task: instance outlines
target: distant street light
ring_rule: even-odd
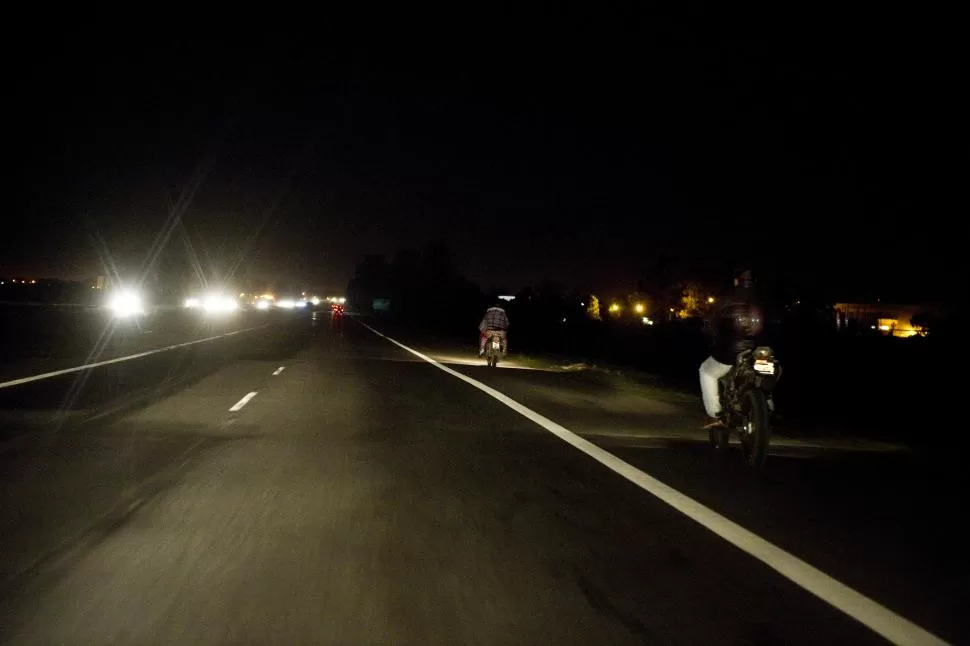
[[[709,304],[713,304],[715,302],[715,298],[712,296],[710,297],[708,297],[707,301]]]
[[[637,314],[643,314],[645,310],[645,306],[641,303],[637,303],[635,306],[635,310]]]

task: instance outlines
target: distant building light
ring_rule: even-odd
[[[516,297],[512,295],[500,295],[498,298],[505,301],[509,302],[514,301]]]

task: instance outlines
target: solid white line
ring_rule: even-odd
[[[229,409],[230,412],[236,412],[240,410],[250,401],[257,395],[256,390],[247,394]]]
[[[946,645],[943,640],[782,549],[624,461],[500,392],[437,361],[361,323],[366,328],[397,346],[489,395],[607,467],[735,546],[762,562],[799,586],[866,626],[892,643],[903,645]]]
[[[238,334],[263,328],[273,323],[239,330],[220,335],[205,338],[155,349],[143,352],[88,364],[30,376],[0,383],[0,389],[11,387],[63,375],[82,371],[141,358],[155,354],[223,338]]]
[[[273,376],[277,376],[283,372],[285,368],[285,367],[282,366],[280,367],[272,373]]]

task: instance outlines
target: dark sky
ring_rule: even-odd
[[[422,246],[437,236],[449,240],[464,274],[483,285],[515,288],[547,278],[604,292],[633,283],[657,256],[755,263],[769,271],[886,288],[937,284],[954,244],[955,213],[965,213],[965,201],[952,202],[957,174],[966,164],[964,131],[953,126],[962,110],[948,67],[956,57],[946,50],[945,17],[871,14],[736,14],[685,4],[677,13],[597,14],[390,17],[383,23],[281,15],[245,26],[181,15],[169,20],[85,14],[32,35],[30,48],[13,50],[11,140],[15,167],[13,211],[0,245],[0,274],[83,276],[101,273],[97,247],[102,244],[125,273],[141,266],[174,201],[196,181],[200,182],[184,212],[185,229],[205,272],[218,277],[237,264],[252,276],[305,281],[334,289],[344,286],[362,254]],[[500,225],[502,237],[487,232],[490,222]]]

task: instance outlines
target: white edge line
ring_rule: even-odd
[[[271,374],[274,376],[276,376],[281,374],[285,369],[285,367],[281,366]]]
[[[368,330],[447,373],[484,392],[589,456],[714,533],[726,541],[757,559],[797,585],[866,626],[892,643],[902,645],[947,645],[945,641],[766,540],[662,482],[491,387],[448,367],[360,322]]]
[[[259,393],[255,391],[249,393],[243,397],[235,404],[229,409],[229,412],[237,412],[240,410]]]
[[[224,334],[168,346],[134,354],[102,361],[16,379],[0,383],[0,389],[16,386],[32,382],[91,369],[108,365],[132,360],[160,353],[211,341],[238,334],[263,328],[276,323],[269,324],[238,330]]]

